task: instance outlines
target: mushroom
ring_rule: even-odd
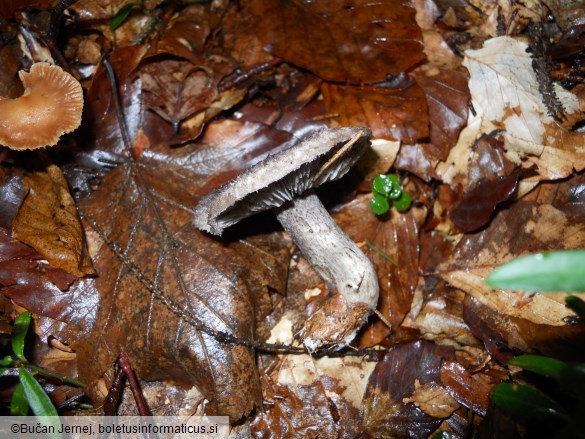
[[[14,99],[5,98],[0,96],[0,144],[16,150],[35,149],[53,145],[57,143],[61,135],[73,131],[80,125],[83,106],[83,95],[81,86],[75,78],[58,67],[44,62],[32,65],[29,73],[20,70],[19,75],[24,87],[23,95]]]
[[[257,212],[272,209],[279,221],[311,265],[331,289],[337,290],[346,302],[346,312],[342,312],[340,327],[333,330],[322,340],[305,340],[305,345],[313,350],[323,344],[347,344],[377,305],[379,294],[377,275],[370,261],[353,241],[338,227],[320,201],[313,189],[323,184],[341,178],[359,158],[370,144],[371,131],[367,128],[345,127],[345,128],[321,130],[303,141],[283,151],[273,155],[246,170],[233,180],[204,196],[194,210],[194,223],[197,228],[220,236],[224,229]]]

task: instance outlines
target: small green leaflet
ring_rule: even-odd
[[[27,416],[29,411],[29,406],[24,390],[22,383],[19,383],[14,390],[11,400],[10,407],[10,414],[14,416]]]
[[[19,379],[21,383],[29,405],[32,411],[36,416],[41,424],[45,426],[53,426],[57,432],[61,423],[56,409],[49,397],[39,383],[35,379],[31,373],[24,368],[19,368]],[[49,434],[52,439],[59,439],[63,436],[59,433]]]

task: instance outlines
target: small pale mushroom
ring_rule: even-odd
[[[35,149],[55,145],[63,134],[73,131],[80,126],[83,106],[83,94],[81,86],[75,78],[57,66],[42,62],[33,65],[28,73],[20,70],[19,75],[24,87],[24,93],[19,98],[11,99],[0,96],[0,144],[16,150]]]
[[[348,344],[370,313],[375,311],[379,295],[379,287],[376,273],[371,262],[351,239],[338,227],[320,201],[313,189],[324,183],[339,179],[350,169],[370,144],[371,131],[366,128],[347,127],[336,129],[326,129],[318,132],[301,142],[268,158],[246,170],[232,181],[204,196],[194,210],[194,223],[197,228],[220,236],[224,229],[257,212],[272,209],[279,221],[311,265],[331,289],[338,291],[345,301],[343,308],[334,319],[324,316],[312,323],[312,328],[319,328],[325,320],[329,326],[336,318],[338,327],[320,329],[322,337],[305,338],[305,344],[311,351],[322,345],[341,346]]]

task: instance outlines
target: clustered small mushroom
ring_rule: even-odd
[[[80,84],[75,78],[58,67],[44,62],[33,64],[29,73],[20,70],[19,75],[24,87],[23,95],[14,99],[5,98],[0,96],[0,144],[16,150],[41,148],[47,146],[55,145],[63,134],[68,133],[80,127],[83,105],[83,92]]]
[[[379,287],[376,273],[371,262],[351,239],[338,227],[320,201],[313,189],[324,183],[339,179],[349,170],[370,144],[371,131],[367,128],[345,127],[345,128],[321,130],[303,141],[256,164],[225,185],[204,196],[194,210],[194,223],[197,228],[220,236],[224,229],[257,212],[272,209],[279,221],[311,265],[331,289],[337,290],[345,300],[348,313],[354,313],[349,319],[345,313],[340,326],[352,326],[336,328],[333,340],[305,340],[305,344],[311,351],[324,344],[347,345],[371,312],[375,311],[379,295]]]

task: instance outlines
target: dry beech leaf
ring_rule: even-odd
[[[554,179],[566,177],[574,170],[579,171],[585,167],[585,150],[583,146],[585,138],[583,134],[570,132],[558,124],[548,114],[539,91],[537,79],[533,69],[530,54],[526,52],[527,45],[510,37],[499,37],[485,41],[483,49],[466,51],[464,63],[470,73],[469,85],[474,107],[482,119],[482,132],[488,133],[501,128],[508,158],[517,164],[524,158],[537,165],[541,179]],[[578,97],[556,85],[555,91],[567,115],[575,113],[579,110]]]
[[[412,74],[418,84],[424,91],[428,104],[430,123],[430,140],[441,153],[433,159],[445,160],[451,147],[456,144],[460,132],[467,122],[470,95],[468,88],[468,75],[464,72],[454,70],[440,69],[431,65],[426,65],[416,70]]]
[[[483,280],[494,268],[514,258],[530,252],[539,252],[563,249],[583,248],[585,244],[585,225],[581,222],[576,222],[562,212],[551,205],[525,201],[518,201],[510,208],[497,214],[488,227],[481,232],[464,236],[457,246],[451,258],[441,264],[437,269],[438,274],[450,284],[463,290],[485,305],[507,315],[528,320],[537,324],[557,326],[564,326],[566,317],[574,314],[559,300],[555,300],[549,295],[538,294],[534,295],[523,293],[491,289]]]
[[[415,10],[402,1],[389,0],[373,3],[362,0],[354,0],[341,4],[322,0],[309,3],[283,0],[268,2],[257,0],[241,1],[239,13],[247,23],[241,24],[236,18],[227,29],[227,33],[236,33],[241,25],[254,32],[264,48],[272,54],[312,72],[326,80],[347,82],[360,84],[384,81],[388,75],[395,76],[415,65],[424,59],[421,33],[415,21]]]
[[[17,239],[28,244],[42,254],[53,267],[64,269],[77,276],[81,277],[95,274],[87,250],[83,231],[76,208],[63,174],[57,166],[50,164],[45,172],[36,172],[23,178],[24,183],[28,188],[28,192],[13,223],[13,236]]]
[[[142,83],[144,105],[156,112],[159,116],[176,126],[182,121],[193,114],[206,108],[214,101],[218,94],[215,82],[209,75],[209,71],[185,61],[166,60],[146,65],[139,70]]]
[[[441,420],[425,413],[419,409],[411,402],[404,402],[403,398],[410,398],[415,390],[415,384],[425,385],[432,382],[440,383],[440,372],[442,362],[454,356],[453,348],[437,346],[428,342],[418,341],[413,343],[407,343],[393,349],[384,356],[383,360],[379,362],[370,376],[362,408],[364,430],[373,437],[426,437],[439,426]]]
[[[412,402],[427,414],[435,418],[447,418],[461,406],[451,397],[445,388],[435,382],[430,382],[417,387],[415,381],[415,389],[411,397],[402,399],[404,403]]]
[[[261,435],[268,430],[276,437],[289,437],[299,435],[307,435],[311,437],[336,437],[343,432],[350,436],[357,436],[361,431],[360,409],[368,378],[375,366],[374,362],[355,357],[325,358],[314,358],[308,355],[281,355],[277,357],[261,357],[262,370],[261,377],[263,393],[264,409],[251,420],[251,427],[253,434]],[[272,330],[269,342],[289,343],[293,341],[293,329],[295,317],[286,312]]]
[[[422,89],[415,83],[407,78],[403,87],[394,88],[377,86],[345,86],[327,83],[322,84],[322,91],[328,113],[340,115],[335,121],[342,126],[368,126],[372,131],[374,137],[413,143],[429,135],[429,118],[427,100]]]

